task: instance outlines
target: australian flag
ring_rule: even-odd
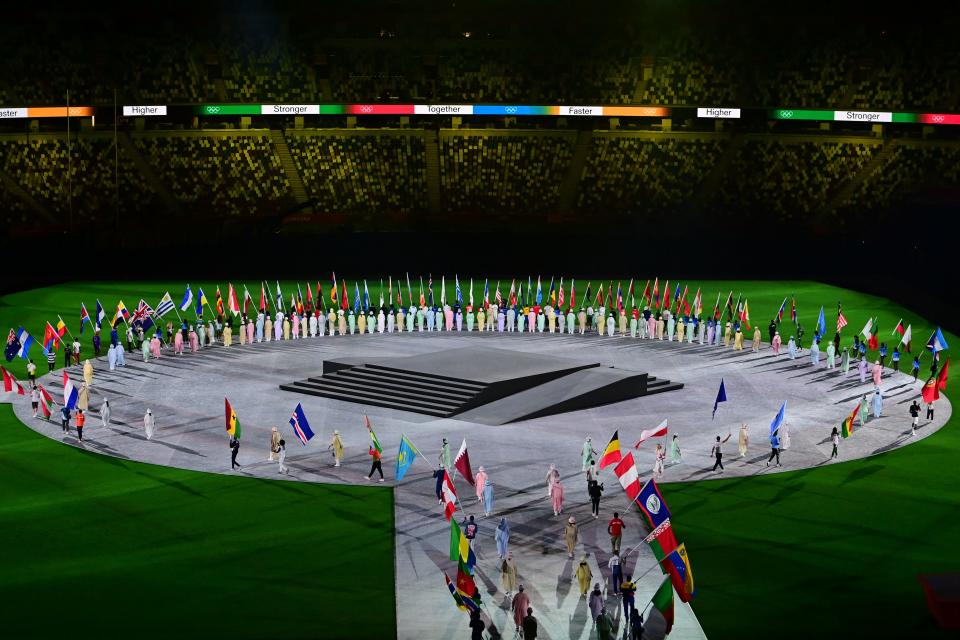
[[[315,435],[311,429],[302,408],[302,404],[298,403],[289,422],[299,440],[304,445]]]

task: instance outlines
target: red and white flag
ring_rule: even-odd
[[[444,477],[442,487],[442,496],[444,503],[444,514],[447,521],[450,521],[456,509],[457,495],[453,482],[448,472],[444,470]]]
[[[228,283],[228,307],[230,312],[235,316],[240,313],[240,309],[237,296],[236,291],[233,286],[232,283]]]
[[[0,373],[1,371],[4,385],[4,392],[15,392],[19,395],[25,395],[25,391],[23,387],[12,374],[9,373],[4,367],[0,366]]]
[[[631,452],[628,452],[615,467],[614,470],[630,501],[633,502],[639,494],[641,489],[641,485],[638,472]]]
[[[842,312],[842,308],[839,302],[838,305],[837,328],[838,334],[848,323],[845,317]]]
[[[468,453],[466,443],[464,439],[458,452],[454,460],[454,466],[467,481],[471,485],[475,486],[475,481],[473,476]]]
[[[664,419],[658,426],[652,429],[642,431],[640,438],[635,445],[636,449],[645,441],[651,438],[658,437],[665,437],[668,432],[668,420]]]
[[[45,418],[50,419],[52,412],[53,399],[52,397],[43,386],[37,386],[40,393],[40,407]]]

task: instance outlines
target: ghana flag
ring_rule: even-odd
[[[666,625],[664,635],[668,635],[672,629],[674,618],[674,604],[673,589],[670,578],[666,577],[663,581],[651,600],[652,605],[664,618]]]
[[[230,404],[227,398],[225,398],[225,424],[227,434],[233,438],[240,439],[241,435],[241,424],[235,411]]]
[[[851,436],[854,430],[854,422],[860,409],[860,404],[858,401],[857,404],[852,412],[842,423],[841,432],[843,438],[847,438]]]

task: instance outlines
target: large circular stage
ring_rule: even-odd
[[[103,428],[94,416],[88,422],[83,443],[62,434],[59,424],[31,418],[29,403],[16,403],[16,415],[29,427],[49,437],[102,454],[196,470],[311,482],[365,483],[369,465],[366,413],[384,447],[385,486],[395,491],[397,620],[399,639],[464,636],[466,619],[450,603],[441,572],[448,571],[449,528],[437,504],[432,476],[442,438],[447,438],[454,453],[465,437],[474,471],[483,464],[495,488],[494,519],[481,520],[477,573],[488,611],[508,637],[513,629],[500,581],[492,532],[500,516],[507,516],[512,529],[511,547],[537,615],[548,637],[587,638],[591,631],[584,608],[562,540],[562,523],[573,514],[582,525],[581,540],[596,580],[606,574],[610,548],[605,524],[615,510],[627,512],[629,505],[610,468],[601,473],[606,489],[599,520],[590,517],[580,451],[588,435],[599,452],[617,429],[623,446],[632,450],[643,479],[651,475],[656,440],[633,447],[641,432],[668,419],[670,435],[679,434],[683,462],[666,467],[661,483],[715,478],[710,450],[717,435],[733,434],[725,446],[725,477],[775,473],[830,464],[830,432],[874,386],[869,378],[862,384],[857,372],[813,366],[806,350],[793,360],[764,344],[758,353],[715,346],[614,336],[498,333],[405,333],[331,336],[250,345],[216,346],[175,357],[168,351],[144,364],[138,354],[128,354],[126,366],[110,373],[103,359],[96,362],[91,408],[110,398],[113,423]],[[887,369],[882,379],[883,413],[841,443],[840,461],[881,453],[928,436],[950,419],[950,404],[942,398],[934,421],[921,420],[916,436],[910,436],[909,404],[920,395],[921,382]],[[647,545],[640,544],[626,562],[641,577],[637,601],[646,603],[661,579]],[[223,397],[229,398],[242,423],[241,470],[232,473],[223,416]],[[784,401],[790,445],[781,454],[782,467],[767,467],[769,425]],[[549,464],[556,464],[568,488],[564,514],[554,517],[546,496],[544,478]],[[423,453],[400,484],[391,478],[401,434],[405,434]],[[267,461],[269,433],[275,425],[287,440],[289,475],[279,475],[276,463]],[[299,401],[317,437],[303,447],[287,421]],[[704,637],[691,609],[678,602],[675,638]],[[338,469],[326,447],[335,428],[343,435],[347,457]],[[482,515],[471,487],[461,480],[456,483],[466,514]],[[629,550],[642,541],[639,517],[630,514],[622,549]],[[737,434],[745,422],[752,437],[746,457],[737,457]],[[157,431],[152,440],[145,439],[141,418],[148,407],[156,417]],[[721,378],[728,398],[711,417]],[[58,371],[42,380],[53,393],[60,388]],[[443,390],[443,380],[466,391],[458,395]],[[72,378],[81,379],[79,367],[70,368]],[[341,379],[331,394],[329,379]]]

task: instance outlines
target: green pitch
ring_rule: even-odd
[[[5,620],[14,636],[138,629],[141,634],[250,637],[326,637],[351,635],[340,624],[358,625],[367,637],[392,637],[394,620],[392,498],[387,491],[295,484],[197,473],[116,460],[68,448],[24,429],[5,407],[0,410],[0,482],[6,497],[0,504],[0,546],[6,555],[0,598],[14,614]],[[960,570],[956,474],[960,443],[954,415],[943,430],[915,445],[862,460],[786,474],[664,486],[664,495],[673,512],[678,537],[687,543],[699,594],[692,604],[709,638],[741,638],[768,630],[780,637],[944,637],[927,611],[916,573]],[[785,297],[795,295],[808,346],[822,304],[831,336],[839,300],[850,323],[843,332],[846,345],[871,315],[878,317],[880,339],[892,347],[899,339],[890,334],[899,318],[913,325],[914,352],[921,351],[935,324],[883,299],[814,282],[690,282],[689,300],[702,286],[704,311],[710,312],[720,291],[721,305],[730,289],[748,297],[751,322],[765,328]],[[41,341],[45,321],[55,322],[59,313],[76,335],[81,300],[92,316],[98,296],[110,318],[120,298],[131,311],[142,296],[153,306],[167,289],[178,304],[185,283],[72,283],[0,297],[0,327],[22,325]],[[195,295],[201,287],[214,307],[216,283],[191,283]],[[17,360],[7,368],[23,380],[24,361]],[[81,338],[85,357],[91,353],[89,325]],[[282,281],[285,306],[297,285]],[[257,307],[260,284],[246,283]],[[47,370],[39,348],[32,353],[41,371]],[[904,430],[909,426],[905,406],[894,405],[889,410],[903,412]],[[483,280],[475,281],[475,302],[482,298]],[[587,282],[577,280],[577,300],[582,300]],[[379,303],[379,278],[369,293]],[[452,280],[446,284],[448,302],[455,296]],[[793,331],[788,321],[781,330],[785,340]],[[469,296],[469,280],[461,280],[464,298]],[[955,335],[945,334],[952,348],[960,343]],[[930,362],[928,353],[922,359],[924,379]],[[354,292],[352,278],[347,287],[352,307]],[[321,281],[329,305],[329,281]],[[505,297],[510,282],[500,282]]]

